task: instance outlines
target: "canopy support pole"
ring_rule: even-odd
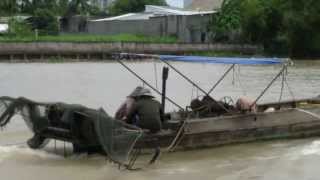
[[[211,94],[212,92],[222,81],[229,73],[235,66],[235,64],[233,64],[223,75],[216,83],[208,92],[208,94]]]
[[[165,67],[163,67],[162,78],[162,96],[161,100],[162,108],[162,114],[163,112],[162,116],[164,116],[165,112],[165,106],[166,90],[166,82],[168,78],[169,68]]]
[[[116,59],[116,61],[122,65],[124,67],[131,73],[144,83],[146,85],[150,88],[157,93],[162,96],[162,93],[155,88],[150,84],[142,78],[136,73],[121,61],[120,59]],[[170,102],[177,107],[182,110],[184,110],[184,108],[183,108],[168,97],[166,96],[165,98]]]
[[[213,101],[215,103],[222,108],[227,112],[231,112],[229,110],[219,103],[213,98],[211,97],[209,93],[208,93],[200,87],[190,79],[186,76],[173,66],[169,63],[164,60],[163,60],[159,58],[160,60],[161,61],[166,64],[181,76],[190,83],[198,89],[207,96],[211,98]]]
[[[250,108],[251,109],[261,98],[272,85],[285,71],[287,69],[287,65],[284,65],[280,71],[268,85],[256,99],[251,105]]]

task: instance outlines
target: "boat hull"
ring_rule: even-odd
[[[320,135],[320,116],[312,111],[318,111],[320,108],[312,109],[300,109],[295,108],[291,109],[286,109],[270,113],[242,114],[231,116],[200,119],[193,119],[187,120],[182,133],[178,138],[177,133],[161,134],[155,135],[150,138],[157,141],[159,146],[164,147],[170,147],[171,151],[177,150],[190,149],[219,146],[236,143],[242,143],[262,140],[266,140],[284,138],[300,138]],[[145,142],[140,143],[139,147],[147,147],[150,139],[145,138]]]

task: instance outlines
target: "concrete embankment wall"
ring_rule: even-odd
[[[258,47],[249,45],[240,45],[218,44],[182,44],[178,43],[174,44],[165,44],[143,43],[120,43],[122,42],[114,43],[71,43],[37,42],[30,43],[0,43],[0,59],[38,59],[45,58],[53,56],[71,58],[84,58],[91,59],[95,58],[99,59],[103,59],[112,53],[121,52],[137,53],[168,54],[179,54],[191,52],[222,51],[233,52],[237,52],[245,54],[256,54],[260,50]]]

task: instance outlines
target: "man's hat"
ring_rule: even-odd
[[[154,98],[154,97],[149,89],[144,88],[140,91],[139,96],[146,96]]]
[[[136,97],[140,96],[140,93],[142,89],[145,89],[143,87],[139,86],[137,87],[130,93],[128,97]]]

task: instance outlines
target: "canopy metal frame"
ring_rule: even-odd
[[[212,57],[208,57],[207,58],[211,59],[212,63],[232,64],[218,80],[208,92],[203,89],[188,77],[180,71],[169,62],[172,57],[172,61],[183,61],[180,59],[178,60],[174,58],[179,58],[183,56],[176,56],[164,55],[166,56],[159,55],[145,54],[123,53],[118,54],[118,56],[123,57],[138,57],[158,59],[167,65],[187,81],[207,96],[211,98],[211,99],[229,113],[227,109],[220,104],[213,98],[209,95],[212,93],[231,71],[236,65],[235,61],[230,61],[230,58],[216,58],[219,60],[216,62],[212,61]],[[277,79],[287,71],[288,63],[284,61],[279,61],[274,58],[269,60],[266,58],[262,58],[260,65],[273,64],[284,64],[279,72],[270,82],[266,87],[259,95],[251,106],[255,105],[265,94],[272,85],[274,84]],[[118,58],[117,61],[133,74],[137,77],[144,83],[156,92],[161,95],[162,93],[158,91],[158,90],[154,88],[147,82],[127,66]],[[259,64],[257,58],[256,58],[252,64],[250,59],[246,60],[243,58],[237,58],[242,62],[237,64],[248,65],[252,65]],[[185,56],[183,57],[189,57],[190,59],[187,60],[187,62],[196,62],[192,58],[199,58],[203,59],[207,57]],[[173,101],[167,97],[165,98],[181,109],[184,109],[178,105]],[[222,61],[227,60],[224,62]]]

